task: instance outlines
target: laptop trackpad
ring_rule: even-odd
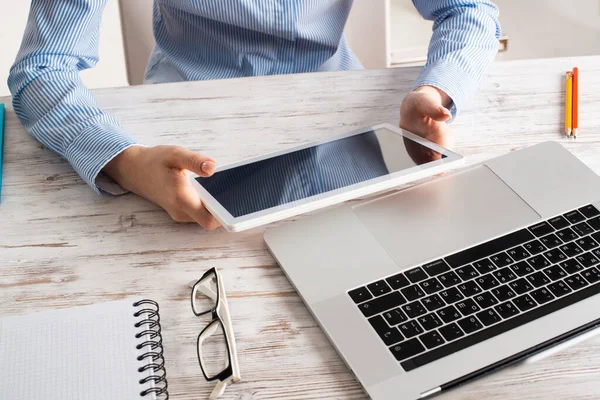
[[[536,222],[541,217],[487,166],[482,165],[472,169],[437,179],[428,183],[355,206],[353,210],[364,225],[400,267],[404,268],[455,252]]]

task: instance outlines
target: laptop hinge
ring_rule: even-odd
[[[424,399],[428,397],[432,396],[441,392],[442,388],[441,387],[437,387],[422,393],[421,394],[419,398],[420,399]]]

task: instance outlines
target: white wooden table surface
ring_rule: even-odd
[[[195,339],[203,325],[190,311],[188,283],[213,266],[222,270],[237,338],[243,381],[227,389],[226,399],[281,399],[362,398],[366,397],[264,246],[261,229],[235,234],[220,230],[207,233],[196,225],[175,223],[159,208],[132,194],[116,198],[96,196],[65,162],[25,133],[6,98],[7,113],[3,201],[0,207],[0,317],[135,296],[149,297],[160,302],[171,399],[205,399],[213,386],[204,382],[195,355]],[[411,68],[168,84],[94,91],[99,103],[147,144],[177,144],[204,152],[223,164],[381,122],[398,123],[398,106],[419,71]],[[483,88],[452,126],[456,141],[455,149],[474,163],[546,140],[558,140],[596,171],[600,173],[600,57],[495,63]],[[531,366],[514,366],[443,395],[443,399],[597,399],[600,395],[600,336]],[[580,137],[576,141],[563,139],[563,73],[575,65],[580,67]]]

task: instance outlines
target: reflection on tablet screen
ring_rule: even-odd
[[[384,128],[380,128],[300,150],[218,172],[208,178],[197,178],[198,182],[234,217],[238,217],[349,186],[447,157],[416,142]]]

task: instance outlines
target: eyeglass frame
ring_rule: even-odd
[[[228,385],[237,382],[241,379],[239,368],[236,344],[229,310],[226,295],[220,274],[217,269],[213,267],[205,272],[200,279],[195,282],[189,282],[192,288],[190,301],[192,310],[195,316],[199,317],[211,313],[211,319],[197,337],[197,355],[199,364],[204,377],[206,381],[210,382],[218,380],[218,382],[210,396],[211,399],[219,397],[224,391]],[[203,366],[201,350],[201,338],[206,331],[215,323],[220,323],[223,328],[223,332],[227,346],[228,358],[228,366],[222,371],[214,376],[209,377]],[[198,312],[194,306],[194,301],[201,282],[214,273],[216,281],[216,299],[215,304],[212,308],[202,312]],[[206,293],[199,291],[206,296],[211,297]]]

